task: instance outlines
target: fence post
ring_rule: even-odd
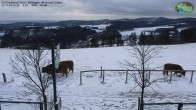
[[[40,110],[43,110],[43,104],[44,103],[40,102]],[[0,110],[1,110],[1,109],[0,108]]]
[[[102,83],[104,84],[105,82],[104,83],[105,77],[105,71],[103,71],[103,77],[102,75],[103,79]]]
[[[172,72],[171,70],[170,78],[170,82],[171,84],[172,76]]]
[[[150,77],[151,71],[149,70],[148,82],[150,82]]]
[[[82,85],[82,72],[80,70],[80,85]]]
[[[128,83],[128,71],[126,71],[126,82],[124,83]]]
[[[193,76],[193,72],[192,70],[191,77],[190,83],[192,83]]]
[[[140,110],[140,97],[138,97],[138,110]]]
[[[2,73],[4,81],[5,82],[7,82],[5,73]]]
[[[178,109],[176,110],[182,110],[183,106],[183,104],[181,103],[178,104]]]
[[[100,78],[101,78],[103,73],[102,72],[102,65],[101,68],[101,74]]]

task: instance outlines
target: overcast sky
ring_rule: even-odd
[[[108,19],[113,19],[128,18],[133,19],[131,18],[148,17],[167,17],[171,18],[192,17],[196,17],[196,8],[192,13],[188,15],[184,15],[180,14],[175,11],[175,6],[177,3],[182,1],[182,0],[0,0],[1,1],[0,12],[0,20],[87,20]],[[23,7],[21,3],[19,7],[11,7],[5,6],[5,1],[12,2],[16,2],[23,1],[21,2],[34,1],[32,2],[40,1],[38,2],[44,1],[51,2],[55,1],[62,2],[62,4],[50,4],[49,3],[47,7],[36,6],[38,7],[33,7],[29,5],[29,7]],[[187,1],[191,3],[195,6],[196,6],[196,0],[184,0],[183,1]]]

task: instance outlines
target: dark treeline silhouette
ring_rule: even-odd
[[[113,25],[108,26],[107,29],[114,29],[121,30],[137,28],[146,27],[151,27],[167,25],[174,26],[177,28],[183,27],[187,26],[185,27],[192,27],[196,25],[196,19],[194,18],[183,18],[173,19],[161,17],[157,18],[146,18],[130,19],[123,19],[110,21],[110,23]]]
[[[100,46],[102,47],[107,46],[111,46],[115,45],[118,46],[122,46],[124,42],[123,42],[121,34],[116,30],[105,30],[105,31],[89,36],[90,42],[91,43],[90,47],[100,47]]]
[[[192,43],[196,42],[196,27],[194,27],[192,28],[186,29],[181,31],[180,36],[182,44],[183,43]]]
[[[175,44],[192,43],[196,42],[196,27],[192,27],[194,28],[183,29],[185,30],[180,31],[180,33],[176,30],[178,29],[172,28],[164,28],[156,29],[155,31],[151,31],[147,32],[145,31],[141,32],[140,37],[139,35],[138,39],[139,37],[138,44],[143,45],[162,45]],[[135,45],[135,41],[131,40],[131,37],[133,40],[133,34],[129,36],[130,38],[131,43],[134,43]]]
[[[87,40],[87,36],[91,35],[92,34],[96,34],[96,31],[91,30],[86,28],[82,28],[78,26],[73,26],[75,27],[63,27],[56,29],[45,29],[42,27],[25,27],[17,29],[10,29],[9,32],[2,36],[1,41],[0,47],[4,47],[23,48],[36,48],[40,46],[46,47],[50,47],[51,43],[51,40],[54,39],[54,41],[61,44],[61,48],[66,48],[72,43],[74,43],[78,41],[79,40]]]

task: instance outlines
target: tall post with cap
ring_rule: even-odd
[[[56,91],[57,93],[56,88],[56,77],[55,72],[56,74],[55,63],[55,57],[54,53],[55,55],[54,48],[54,40],[52,39],[51,43],[51,47],[52,61],[52,68],[53,66],[52,71],[53,85],[54,101],[54,106],[55,110],[58,110],[58,107],[56,103],[57,103],[57,95]]]

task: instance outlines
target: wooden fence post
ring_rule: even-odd
[[[171,70],[170,78],[170,82],[171,84],[172,76],[172,72]]]
[[[148,82],[150,82],[150,77],[151,71],[149,70]]]
[[[140,97],[138,97],[138,110],[140,110]]]
[[[103,75],[102,70],[102,65],[101,67],[101,74],[100,78],[103,76],[102,73]]]
[[[43,103],[41,101],[40,106],[40,110],[43,110]],[[0,108],[0,110],[1,110],[1,109]]]
[[[124,83],[128,83],[128,71],[126,71],[126,82]]]
[[[176,110],[182,110],[183,106],[183,104],[181,103],[178,104],[178,109]]]
[[[105,71],[103,71],[103,77],[102,75],[103,79],[102,83],[104,84],[105,83],[104,79],[105,81]]]
[[[80,85],[82,85],[82,72],[80,70]]]
[[[192,70],[191,77],[190,83],[192,83],[193,76],[193,72]]]
[[[5,82],[7,82],[5,73],[2,73],[4,81]]]

